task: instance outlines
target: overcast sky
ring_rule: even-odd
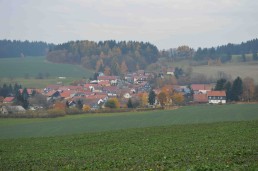
[[[228,43],[238,43],[256,38],[258,38],[258,0],[0,0],[0,39],[38,40],[50,43],[63,43],[72,40],[91,40],[95,41],[106,40],[126,40],[147,41],[154,44],[160,49],[174,48],[183,45],[188,45],[196,49],[198,47],[208,47],[227,44]]]

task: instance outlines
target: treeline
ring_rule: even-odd
[[[58,63],[69,63],[80,64],[86,68],[94,69],[98,72],[106,72],[107,75],[112,74],[117,74],[123,72],[129,71],[133,71],[137,69],[144,69],[147,65],[155,62],[158,60],[159,54],[157,47],[149,43],[132,41],[125,41],[117,42],[114,40],[96,42],[92,41],[84,40],[86,41],[72,41],[65,43],[52,47],[47,55],[47,60]]]
[[[194,56],[194,59],[197,60],[203,60],[214,59],[212,60],[219,59],[220,57],[221,62],[223,62],[230,61],[233,54],[234,55],[242,55],[251,53],[253,54],[257,54],[258,50],[258,39],[254,39],[246,42],[242,42],[241,44],[234,44],[230,43],[226,45],[216,47],[208,48],[198,48]]]
[[[20,57],[31,56],[44,56],[47,54],[48,50],[54,44],[48,44],[44,42],[38,41],[33,42],[16,40],[0,40],[0,58]]]

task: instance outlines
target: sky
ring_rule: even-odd
[[[215,47],[219,45],[224,45],[228,43],[241,43],[258,37],[258,0],[0,0],[0,39],[39,41],[58,44],[73,40],[90,40],[94,41],[113,40],[121,41],[128,40],[149,42],[155,45],[160,49],[176,48],[182,45],[187,45],[196,49],[199,47]]]

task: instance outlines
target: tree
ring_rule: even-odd
[[[172,99],[173,103],[177,104],[178,105],[182,104],[184,101],[184,97],[182,93],[174,92],[172,96]]]
[[[251,77],[247,77],[243,79],[243,99],[246,101],[254,100],[253,99],[255,91],[255,88],[254,79],[250,78]]]
[[[121,63],[120,70],[122,74],[126,74],[128,72],[128,68],[125,61],[124,61]]]
[[[76,107],[80,110],[82,110],[83,106],[83,104],[82,100],[79,99],[76,103]]]
[[[129,108],[133,108],[133,104],[131,99],[130,97],[127,103],[127,107]]]
[[[120,106],[119,102],[117,98],[110,98],[112,99],[107,99],[109,100],[105,103],[105,107],[112,108],[119,108]]]
[[[164,107],[164,106],[167,102],[167,97],[165,92],[160,92],[157,97],[158,97],[158,101],[159,101],[162,107]]]
[[[156,100],[156,95],[154,91],[153,90],[153,89],[149,92],[148,101],[150,105],[154,105]]]
[[[183,75],[183,71],[182,68],[180,68],[176,67],[175,70],[174,74],[177,79],[181,76]]]
[[[241,98],[243,91],[243,83],[241,78],[239,77],[237,77],[234,81],[232,87],[231,100],[235,101],[239,101]]]
[[[225,85],[227,81],[226,79],[222,78],[218,80],[216,84],[215,89],[217,91],[224,90],[225,89]]]
[[[142,107],[146,106],[148,103],[148,93],[144,92],[145,93],[141,93],[139,94],[140,102]]]
[[[258,60],[258,56],[256,52],[253,52],[253,60],[256,61]]]
[[[82,111],[83,110],[85,112],[91,111],[89,110],[91,109],[89,105],[83,105]]]
[[[232,98],[232,86],[231,82],[228,81],[225,85],[226,97],[227,100],[231,100]]]

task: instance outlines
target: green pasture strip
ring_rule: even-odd
[[[27,57],[23,58],[4,58],[0,59],[0,77],[5,78],[16,78],[25,77],[26,73],[29,77],[34,77],[38,75],[38,73],[42,73],[43,75],[47,73],[52,77],[88,77],[92,74],[91,73],[90,71],[83,68],[78,65],[66,64],[61,64],[51,63],[46,61],[45,57]]]
[[[0,140],[0,170],[195,170],[257,170],[258,166],[257,160],[258,154],[258,121],[243,121],[239,122],[231,122],[179,125],[155,127],[120,130],[107,132],[99,132],[65,136],[29,138],[9,139]]]
[[[59,118],[41,119],[0,119],[0,139],[12,138],[51,136],[55,136],[77,134],[88,132],[98,132],[131,128],[139,128],[155,126],[161,126],[183,124],[191,124],[206,123],[230,121],[239,121],[258,120],[258,104],[235,104],[233,105],[211,105],[189,106],[182,107],[176,110],[162,110],[147,112],[132,112],[124,113],[102,114],[89,114],[68,116]]]

